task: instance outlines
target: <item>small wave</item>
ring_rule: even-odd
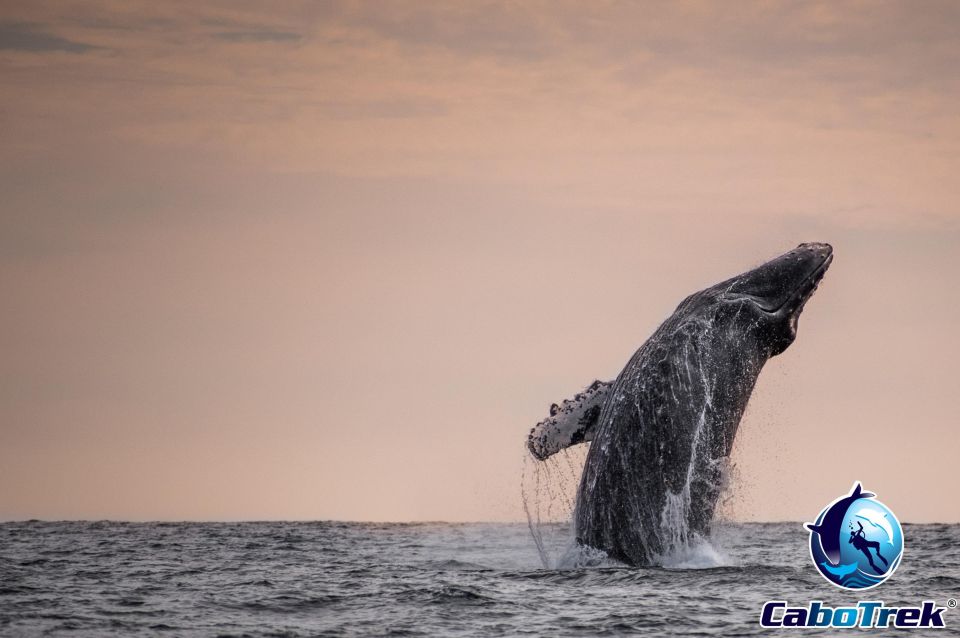
[[[947,575],[937,575],[921,579],[919,583],[927,587],[935,587],[947,590],[960,588],[960,578]]]
[[[494,597],[483,592],[477,588],[465,585],[445,585],[438,588],[419,588],[409,590],[398,595],[397,600],[405,602],[414,602],[422,604],[446,605],[485,606],[497,605],[499,601]]]
[[[0,596],[31,593],[38,590],[39,588],[27,585],[2,585],[0,588]]]
[[[274,583],[268,579],[262,578],[260,579],[254,579],[243,581],[237,583],[238,586],[272,587],[274,587]]]
[[[229,601],[217,600],[211,600],[207,603],[212,607],[255,612],[269,612],[280,613],[305,611],[324,608],[344,600],[345,596],[332,594],[310,596],[282,594],[265,598]]]
[[[617,567],[596,567],[577,569],[551,570],[539,570],[527,572],[502,572],[501,577],[517,580],[529,580],[568,585],[572,584],[577,585],[603,586],[631,584],[640,582],[650,577],[652,569],[646,568],[638,568],[623,566]]]
[[[431,569],[439,571],[490,571],[488,567],[474,563],[452,559],[437,561],[428,561],[422,566],[427,569]]]
[[[487,595],[481,593],[476,588],[465,586],[456,586],[448,585],[434,593],[434,601],[441,603],[458,601],[481,604],[496,603],[495,599]]]

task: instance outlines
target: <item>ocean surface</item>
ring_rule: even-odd
[[[807,553],[807,534],[798,523],[719,525],[711,542],[672,558],[667,567],[635,568],[611,565],[567,569],[545,568],[526,524],[378,524],[323,522],[214,523],[20,522],[0,524],[0,636],[76,635],[263,636],[440,636],[758,635],[769,633],[757,624],[763,602],[780,598],[802,606],[815,599],[834,606],[855,604],[857,600],[883,600],[889,605],[916,605],[927,599],[945,607],[948,599],[960,597],[960,525],[905,525],[906,548],[898,572],[876,589],[858,594],[835,589],[816,572]],[[552,524],[541,527],[552,562],[558,560],[568,536],[564,525]],[[950,609],[945,615],[948,628],[936,635],[960,635],[960,613]],[[865,635],[910,635],[903,630],[871,630]]]

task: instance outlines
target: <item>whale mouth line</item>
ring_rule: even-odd
[[[757,305],[760,310],[769,315],[790,314],[799,311],[812,296],[833,260],[832,250],[798,285],[780,304],[773,308],[766,307],[757,297],[750,295],[742,295],[749,298]],[[789,313],[784,313],[785,309]]]
[[[804,280],[790,297],[773,312],[778,312],[794,300],[799,302],[798,310],[810,299],[817,289],[833,259],[832,250],[813,271]]]

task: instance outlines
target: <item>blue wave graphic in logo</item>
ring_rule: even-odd
[[[857,569],[857,563],[852,563],[848,565],[831,566],[828,562],[824,561],[819,566],[834,576],[841,578],[854,573]]]
[[[872,588],[883,582],[896,570],[903,552],[903,538],[902,527],[893,512],[881,502],[877,501],[873,493],[863,491],[858,481],[848,494],[835,500],[822,511],[815,522],[804,524],[810,532],[810,551],[812,560],[820,573],[833,584],[846,589],[858,590]]]

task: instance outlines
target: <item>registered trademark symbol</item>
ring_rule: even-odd
[[[952,598],[947,600],[947,606],[950,608],[956,608],[957,606],[957,600]]]

